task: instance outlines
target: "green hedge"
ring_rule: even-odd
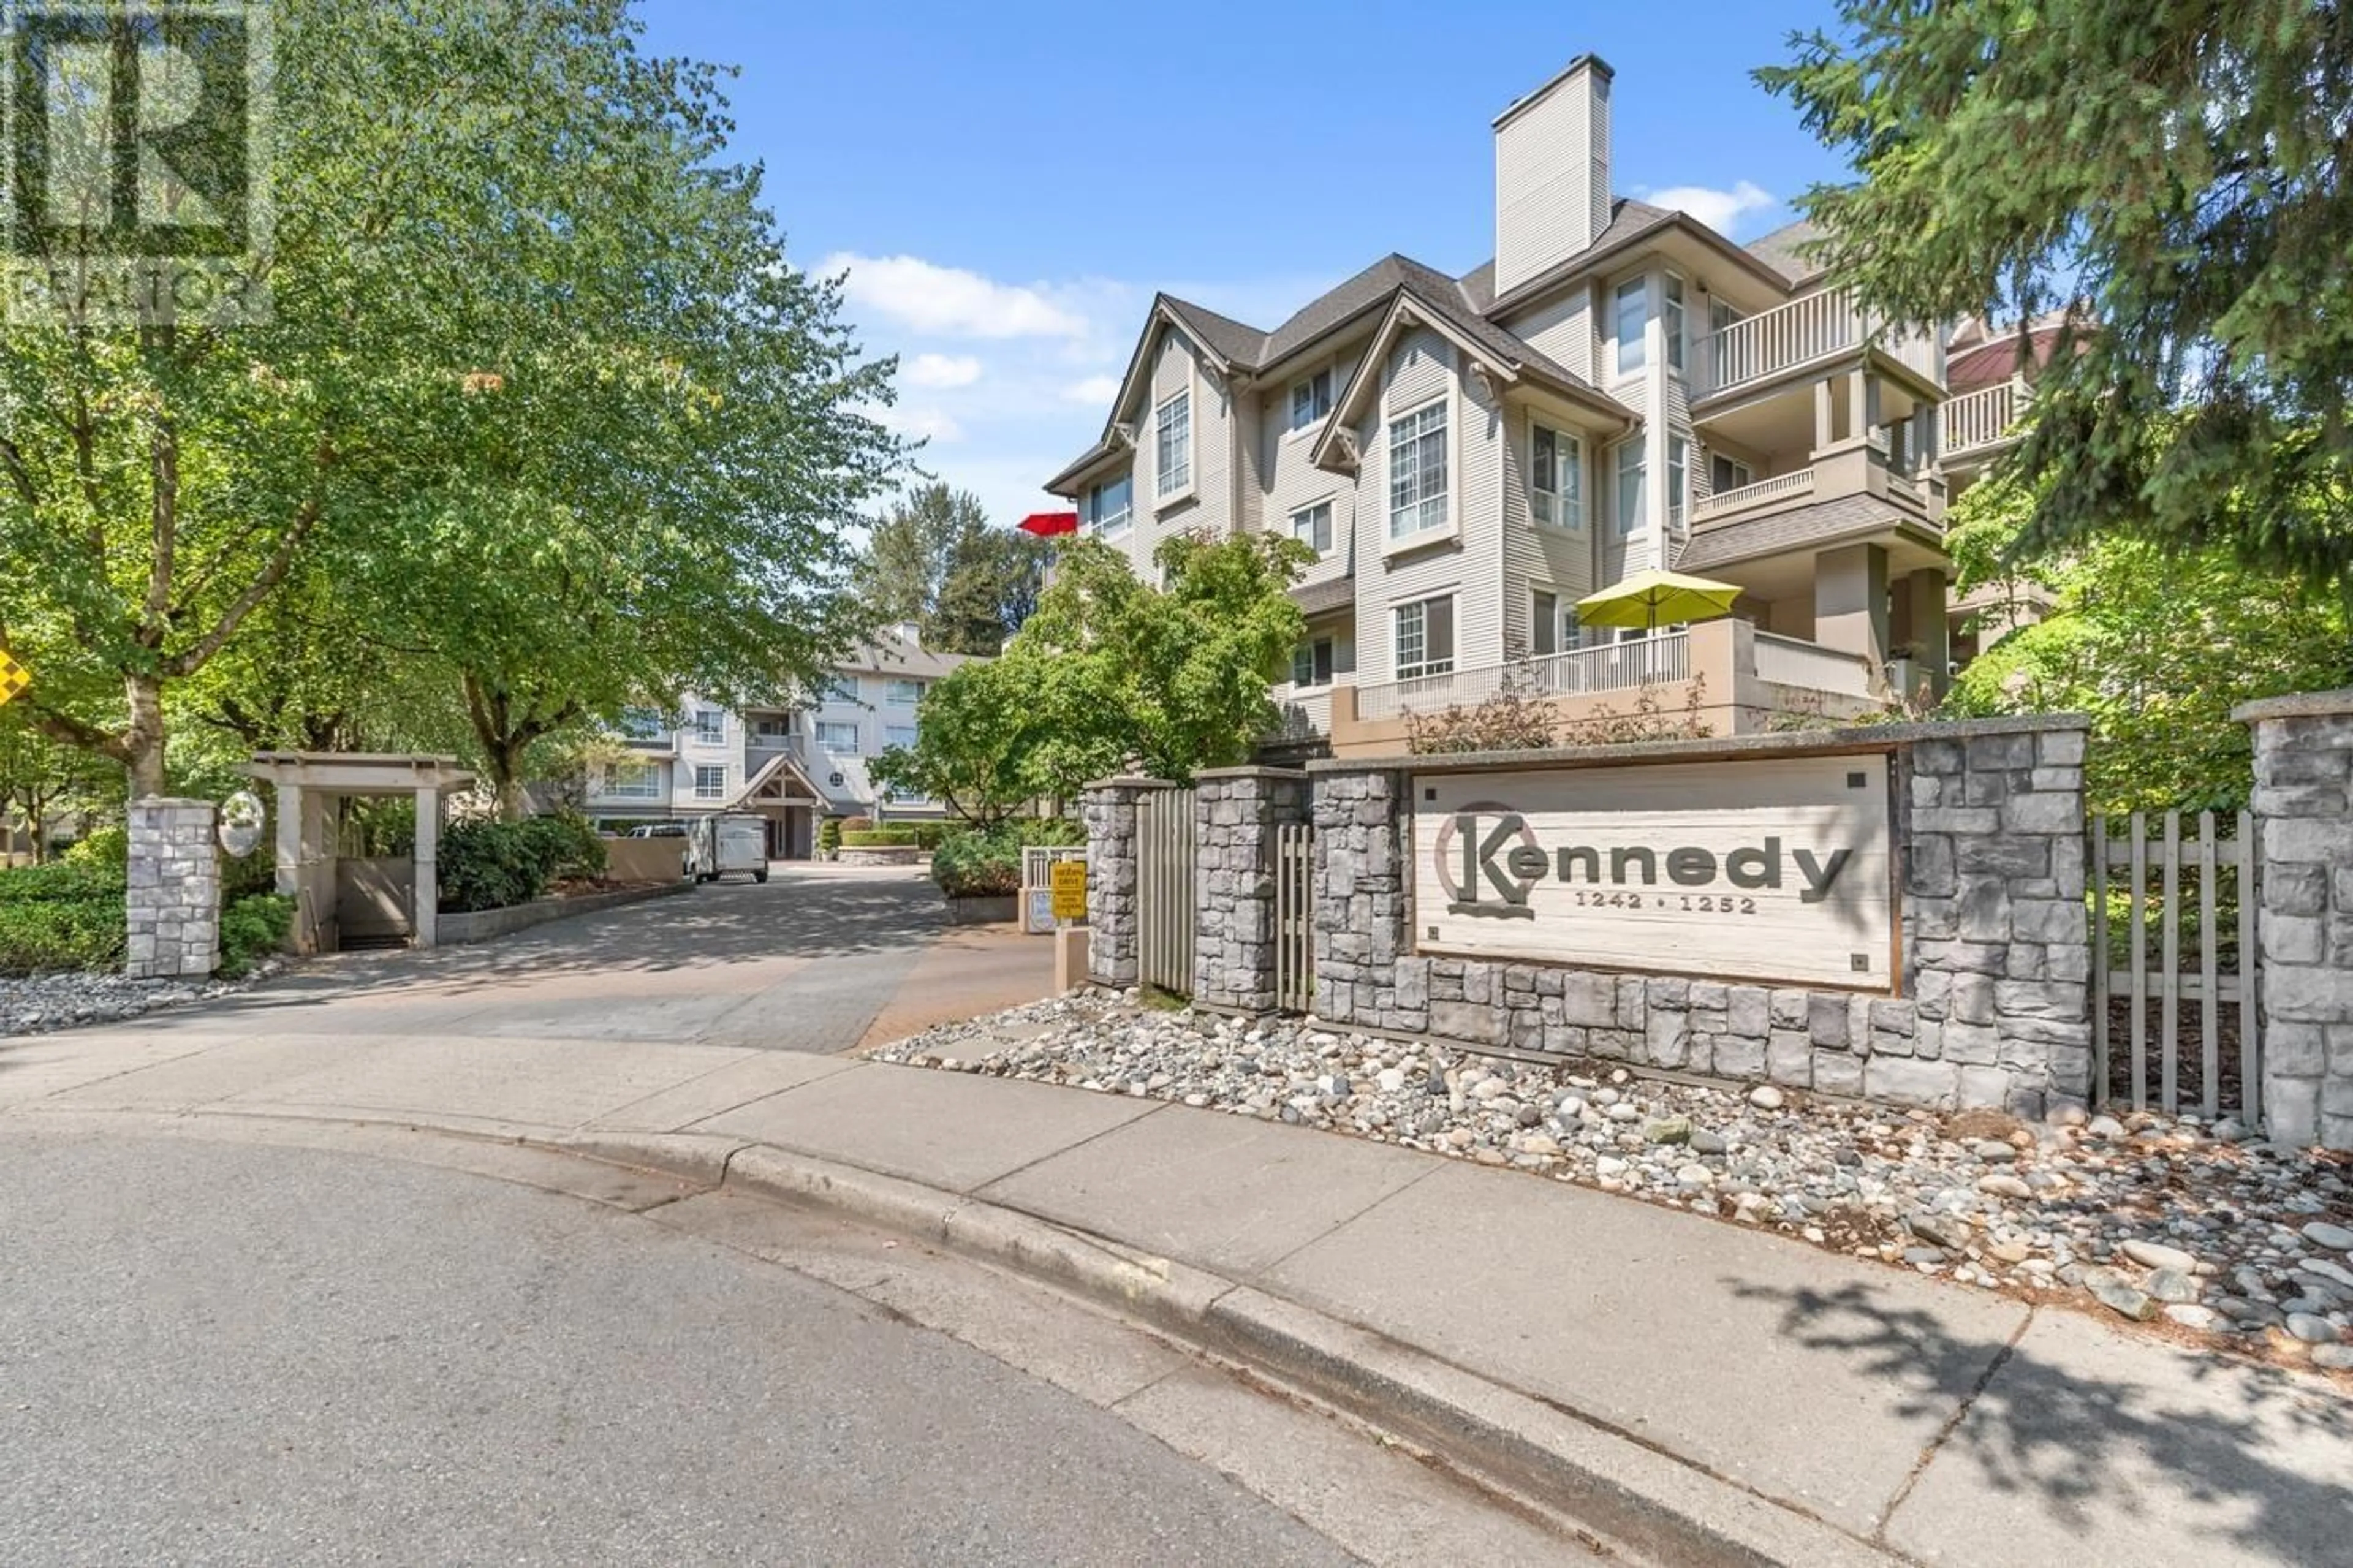
[[[1019,894],[1022,845],[1018,835],[1001,826],[986,832],[968,831],[946,837],[932,859],[932,877],[946,897],[1012,896]]]
[[[519,821],[479,820],[456,823],[444,834],[438,858],[439,910],[462,912],[508,907],[538,899],[558,879],[595,876],[605,868],[607,852],[589,824],[575,816],[557,815]]]
[[[915,847],[919,846],[920,837],[915,824],[889,826],[843,833],[841,837],[841,847],[847,848]]]

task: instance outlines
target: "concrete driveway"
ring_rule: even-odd
[[[135,1029],[244,1035],[330,1035],[343,1038],[454,1037],[722,1046],[830,1054],[911,1034],[933,1023],[989,1012],[1048,994],[1053,963],[1049,942],[1000,928],[950,928],[937,892],[922,871],[778,863],[765,886],[728,881],[616,910],[554,922],[490,942],[423,953],[353,953],[322,960],[299,973],[217,1003],[148,1016]]]

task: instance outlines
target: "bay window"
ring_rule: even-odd
[[[1662,332],[1665,339],[1668,363],[1678,373],[1685,367],[1685,321],[1684,285],[1682,278],[1672,272],[1663,276]]]
[[[1530,494],[1531,517],[1541,525],[1574,530],[1582,528],[1582,444],[1577,437],[1539,425],[1532,428]]]
[[[1116,479],[1091,487],[1083,500],[1082,520],[1089,532],[1104,539],[1116,539],[1125,534],[1132,520],[1132,481],[1130,477],[1123,476]]]
[[[1639,434],[1616,447],[1614,496],[1618,532],[1621,538],[1641,531],[1646,520],[1646,438]]]
[[[1612,315],[1616,351],[1616,370],[1620,376],[1640,373],[1647,365],[1646,331],[1648,316],[1647,279],[1640,276],[1620,284],[1614,291]]]

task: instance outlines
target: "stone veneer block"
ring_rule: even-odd
[[[215,806],[208,801],[148,796],[132,803],[127,812],[126,924],[126,976],[132,979],[206,978],[218,966],[219,868],[214,836]]]

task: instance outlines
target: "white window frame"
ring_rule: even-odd
[[[1324,424],[1332,406],[1335,376],[1334,367],[1328,364],[1293,381],[1287,391],[1285,435],[1291,437],[1310,434]],[[1303,416],[1302,393],[1306,395]]]
[[[1090,486],[1082,508],[1083,520],[1089,532],[1106,541],[1123,538],[1129,530],[1133,518],[1133,473]],[[1105,510],[1104,495],[1116,487],[1124,487],[1127,492],[1125,501],[1114,510]]]
[[[696,800],[723,800],[726,798],[727,768],[723,765],[700,764],[694,767],[692,784],[693,795]]]
[[[1164,505],[1189,497],[1193,489],[1193,448],[1192,389],[1189,384],[1176,391],[1155,404],[1154,416],[1155,502]],[[1173,462],[1168,456],[1172,447],[1181,445],[1181,451]]]
[[[1454,523],[1451,492],[1456,466],[1452,447],[1455,432],[1451,395],[1444,394],[1388,416],[1384,424],[1384,472],[1387,488],[1388,538],[1391,549],[1409,548],[1451,531]],[[1418,426],[1407,438],[1416,446],[1415,498],[1400,506],[1398,500],[1398,427],[1420,423],[1434,413],[1437,417],[1438,484],[1434,491],[1427,486],[1428,466],[1420,459],[1420,444],[1429,440],[1432,431]],[[1415,526],[1400,530],[1400,520],[1411,516]]]
[[[1752,467],[1742,460],[1721,452],[1710,452],[1711,495],[1715,495],[1744,488],[1756,481]],[[1714,480],[1716,464],[1725,464],[1727,477],[1732,483],[1719,485]]]
[[[885,678],[885,705],[895,707],[914,707],[920,704],[923,693],[923,683],[919,680],[904,678]]]
[[[1292,538],[1314,549],[1319,558],[1329,555],[1336,543],[1331,499],[1327,498],[1291,512],[1289,521]],[[1321,543],[1315,538],[1317,516],[1321,513]],[[1307,525],[1307,531],[1302,532],[1303,521]]]
[[[1684,373],[1687,358],[1685,283],[1681,274],[1669,270],[1662,273],[1662,302],[1661,310],[1667,362],[1671,369],[1679,374]]]
[[[1402,680],[1450,673],[1455,668],[1458,637],[1454,612],[1455,595],[1451,592],[1427,596],[1392,607],[1393,679]],[[1441,657],[1432,658],[1430,649],[1429,623],[1431,605],[1446,605],[1447,652]],[[1409,661],[1407,656],[1409,632],[1417,657]]]
[[[861,726],[854,721],[819,721],[816,727],[816,742],[820,749],[831,754],[854,756],[861,754]],[[835,742],[845,730],[848,733],[848,745],[837,745]]]
[[[1549,586],[1531,585],[1529,595],[1529,651],[1532,658],[1546,658],[1562,651],[1561,598],[1556,590]]]
[[[1668,437],[1667,500],[1670,531],[1681,531],[1688,520],[1690,442],[1684,436],[1671,433]]]
[[[860,678],[854,675],[835,674],[827,677],[820,686],[818,699],[821,704],[835,704],[856,705],[862,701],[862,689]]]
[[[1613,447],[1612,481],[1612,500],[1618,536],[1623,540],[1643,532],[1647,526],[1647,433],[1638,433]],[[1636,455],[1630,470],[1624,456],[1630,451]],[[1630,471],[1635,482],[1630,487],[1627,481]]]
[[[724,745],[726,737],[725,713],[722,710],[705,708],[696,710],[692,716],[692,738],[699,745]]]
[[[608,799],[638,801],[658,801],[663,798],[660,764],[649,761],[626,761],[607,764],[602,795]],[[623,783],[626,774],[630,782]]]
[[[1609,300],[1615,372],[1620,379],[1638,374],[1647,368],[1647,327],[1651,313],[1648,293],[1649,280],[1646,273],[1621,281],[1612,287]],[[1640,296],[1641,302],[1641,319],[1631,337],[1626,336],[1623,304],[1630,292]]]
[[[1538,526],[1581,533],[1584,527],[1584,440],[1579,434],[1532,419],[1529,441],[1529,509],[1532,521]],[[1551,488],[1545,488],[1539,449],[1545,437],[1550,437],[1553,447]]]
[[[919,729],[915,726],[886,726],[883,732],[884,748],[896,747],[912,750],[919,743]]]

